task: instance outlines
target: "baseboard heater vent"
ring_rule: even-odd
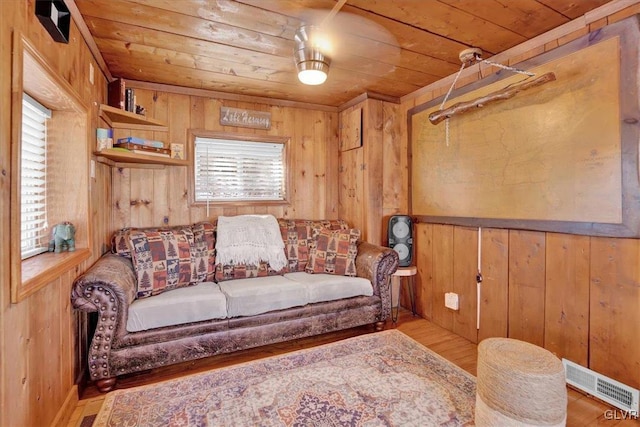
[[[563,364],[565,368],[567,383],[623,410],[637,414],[639,409],[639,399],[640,391],[568,360],[562,359]]]

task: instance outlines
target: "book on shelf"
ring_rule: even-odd
[[[163,148],[154,147],[127,142],[128,143],[115,143],[113,147],[119,148],[126,149],[132,152],[136,152],[140,154],[162,154],[162,155],[170,158],[171,150],[161,147]]]
[[[164,148],[164,144],[159,141],[149,140],[141,138],[129,136],[124,138],[118,138],[117,141],[118,144],[127,143],[157,148]]]
[[[97,151],[101,151],[105,149],[109,149],[113,147],[113,130],[109,128],[97,128],[96,131],[97,146],[96,147]]]
[[[125,82],[122,78],[118,78],[108,84],[108,105],[120,109],[125,110]]]
[[[162,157],[166,158],[170,158],[171,157],[168,153],[150,151],[137,149],[130,149],[129,152],[136,154],[146,155]]]
[[[125,91],[125,110],[129,112],[135,112],[135,99],[134,90],[130,88],[126,88]]]

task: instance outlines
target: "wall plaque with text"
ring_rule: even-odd
[[[263,129],[270,129],[271,123],[271,112],[256,111],[227,107],[221,107],[220,112],[220,124],[226,126],[233,126]]]

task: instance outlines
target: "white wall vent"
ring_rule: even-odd
[[[582,366],[566,359],[561,359],[565,368],[567,383],[594,396],[595,397],[625,411],[637,414],[639,409],[639,399],[640,391]]]

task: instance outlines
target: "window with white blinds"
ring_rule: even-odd
[[[285,144],[272,142],[257,142],[237,140],[196,137],[194,145],[194,164],[195,202],[263,201],[284,201],[286,196],[285,181]]]
[[[22,259],[47,251],[48,243],[46,192],[46,140],[47,136],[46,127],[47,119],[51,118],[51,111],[46,108],[25,93],[23,96],[20,170],[21,176],[21,255]]]

